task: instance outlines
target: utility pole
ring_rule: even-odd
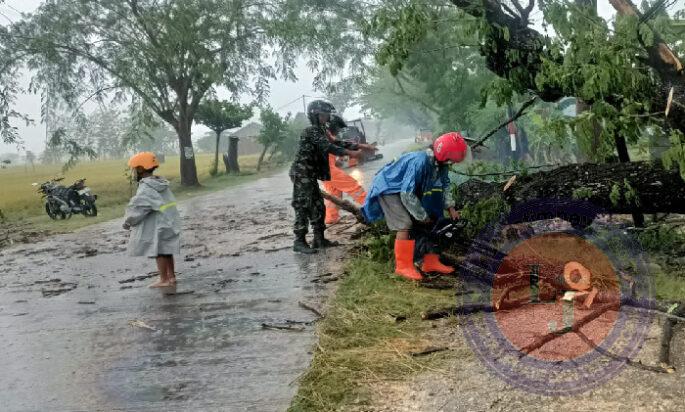
[[[46,106],[45,113],[45,122],[46,126],[45,135],[45,143],[46,151],[48,146],[49,140],[49,132],[50,110],[50,96],[49,85],[48,88],[46,92],[45,105]]]
[[[305,116],[307,116],[306,99],[306,97],[303,93],[302,97],[303,107],[303,112]]]

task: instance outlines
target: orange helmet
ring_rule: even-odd
[[[438,137],[433,144],[433,150],[437,161],[442,162],[451,161],[457,163],[463,161],[467,152],[467,143],[460,133],[456,132],[449,132]]]
[[[127,165],[131,168],[141,167],[146,170],[150,170],[159,167],[159,163],[157,159],[155,154],[151,152],[141,152],[134,155],[130,158]]]

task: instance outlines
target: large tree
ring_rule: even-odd
[[[23,62],[34,74],[32,89],[46,88],[66,101],[74,108],[81,107],[85,100],[94,99],[102,101],[110,96],[119,101],[126,98],[139,107],[152,112],[174,129],[178,137],[181,155],[181,180],[184,185],[198,185],[191,135],[191,129],[199,104],[212,88],[223,87],[233,94],[252,93],[259,99],[268,91],[268,80],[280,74],[287,78],[294,76],[290,65],[296,49],[293,43],[287,43],[284,34],[293,28],[283,23],[282,1],[218,0],[72,0],[68,1],[46,0],[37,10],[9,28],[0,31],[3,55],[0,59],[0,72],[5,79],[12,80],[11,71]],[[4,119],[15,114],[5,103],[10,102],[16,87],[11,83],[3,83],[0,109]],[[8,124],[2,124],[3,139],[17,140]],[[273,50],[280,50],[275,60],[270,55]]]
[[[218,171],[218,167],[219,151],[221,135],[225,130],[240,127],[244,121],[252,117],[253,114],[252,105],[242,105],[226,101],[222,101],[214,99],[209,99],[200,104],[196,116],[196,120],[210,129],[215,133],[215,158],[212,167],[212,175],[216,175]]]

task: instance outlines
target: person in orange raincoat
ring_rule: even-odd
[[[331,174],[331,180],[323,182],[323,187],[326,192],[339,198],[345,193],[352,197],[355,202],[361,206],[364,202],[366,197],[366,193],[357,180],[346,173],[339,167],[338,159],[335,155],[329,154],[329,163]],[[325,219],[325,224],[330,225],[337,224],[340,220],[339,208],[332,202],[325,200],[325,206],[326,210]],[[327,131],[329,139],[335,139],[339,132],[347,126],[343,119],[337,115],[333,115],[329,123]],[[370,149],[373,146],[368,145]]]

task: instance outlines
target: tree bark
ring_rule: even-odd
[[[226,161],[227,165],[227,172],[234,174],[240,173],[240,169],[238,159],[238,146],[239,138],[232,135],[229,139],[229,145],[227,157]]]
[[[622,163],[626,163],[630,162],[630,157],[628,149],[625,138],[620,135],[616,135],[615,142],[619,160]],[[635,227],[644,227],[644,215],[641,213],[636,211],[632,212],[632,216]]]
[[[190,121],[182,116],[176,124],[176,131],[179,138],[180,148],[180,164],[181,184],[184,186],[200,186],[197,174],[194,151],[191,136],[191,121]]]
[[[557,199],[561,201],[581,198],[602,209],[607,213],[630,214],[634,212],[649,213],[685,213],[685,183],[677,170],[666,170],[660,165],[647,162],[632,162],[628,163],[593,164],[573,164],[524,176],[519,176],[507,190],[503,192],[504,183],[490,183],[472,179],[458,187],[458,207],[462,207],[468,203],[474,204],[481,200],[494,196],[498,196],[512,207],[538,199]],[[615,205],[611,199],[612,190],[618,190],[619,198]]]
[[[258,172],[261,170],[261,166],[264,159],[266,153],[269,147],[268,145],[264,145],[263,149],[259,157],[257,165],[257,170]]]
[[[220,143],[221,131],[215,131],[216,135],[215,153],[214,162],[212,166],[213,173],[215,176],[218,172],[218,167],[219,151]]]

